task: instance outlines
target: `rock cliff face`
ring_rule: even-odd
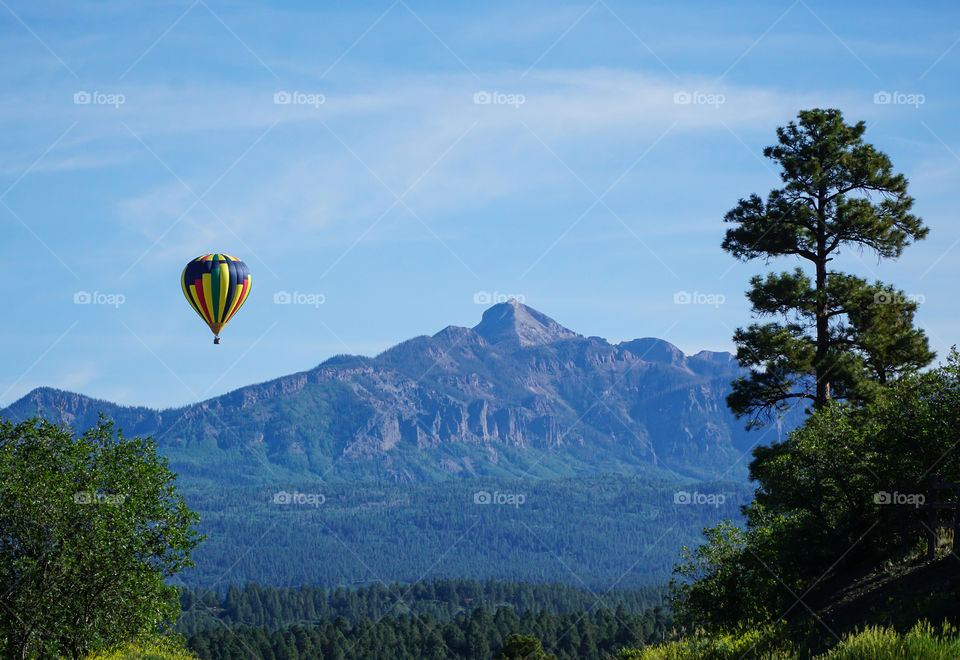
[[[731,380],[741,373],[731,354],[704,351],[688,357],[667,341],[647,337],[613,345],[598,337],[583,337],[533,309],[512,300],[489,308],[474,329],[450,326],[432,336],[417,336],[374,357],[337,356],[310,370],[245,388],[183,408],[160,411],[118,405],[46,388],[35,390],[0,413],[19,420],[37,411],[83,430],[95,423],[100,411],[116,421],[126,434],[154,435],[178,472],[198,476],[225,472],[240,480],[261,480],[296,474],[310,479],[416,481],[483,475],[543,477],[604,472],[645,473],[701,478],[744,477],[751,445],[775,439],[779,431],[746,433],[724,404]],[[788,428],[800,418],[785,419]]]

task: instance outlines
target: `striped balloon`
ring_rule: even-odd
[[[183,292],[194,311],[206,322],[215,336],[214,343],[219,344],[219,332],[241,307],[249,295],[251,284],[251,275],[245,263],[235,257],[225,254],[218,253],[203,255],[189,262],[183,270],[181,281]]]

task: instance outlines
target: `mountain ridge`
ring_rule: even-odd
[[[609,472],[691,478],[745,477],[742,456],[756,441],[728,411],[724,401],[731,380],[742,373],[731,353],[704,351],[688,356],[666,340],[647,337],[614,344],[573,332],[542,313],[515,300],[489,307],[475,327],[448,326],[434,334],[410,338],[372,357],[336,355],[309,369],[241,388],[182,407],[157,410],[140,406],[124,406],[52,388],[37,388],[1,411],[0,415],[22,420],[37,411],[82,430],[93,424],[102,411],[129,434],[152,435],[182,473],[203,475],[207,465],[225,467],[238,479],[256,479],[264,466],[282,474],[319,478],[411,482],[475,476],[550,477]]]

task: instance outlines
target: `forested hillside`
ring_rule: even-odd
[[[542,584],[454,579],[390,585],[375,584],[368,587],[328,589],[321,587],[280,588],[249,583],[243,587],[232,586],[223,592],[192,590],[181,594],[181,614],[174,629],[186,634],[238,625],[271,628],[282,628],[297,625],[309,625],[342,618],[353,625],[366,619],[375,621],[389,614],[428,615],[439,621],[446,621],[460,614],[469,614],[479,607],[492,611],[506,606],[518,614],[545,612],[553,614],[593,611],[601,609],[618,610],[634,615],[664,605],[667,588],[659,586],[635,590],[609,589],[596,592],[560,584]]]
[[[180,574],[177,583],[193,588],[252,582],[288,587],[309,584],[353,586],[383,582],[409,582],[436,577],[562,583],[599,589],[614,584],[631,590],[668,581],[678,546],[697,542],[702,528],[739,515],[739,507],[750,500],[751,488],[739,482],[680,483],[620,475],[596,476],[551,480],[479,479],[423,484],[326,484],[287,482],[274,486],[223,486],[184,489],[184,496],[201,516],[200,528],[208,537],[193,555],[197,566]]]
[[[669,616],[662,607],[637,615],[611,610],[557,614],[529,612],[522,617],[509,608],[503,607],[493,611],[482,608],[440,622],[430,615],[410,616],[390,615],[373,622],[366,620],[352,626],[343,619],[308,627],[296,626],[275,630],[242,626],[230,629],[218,628],[188,637],[189,647],[203,660],[229,660],[242,657],[252,657],[272,659],[345,658],[352,660],[381,660],[385,658],[400,660],[488,660],[503,647],[505,640],[512,634],[531,634],[541,640],[544,648],[555,654],[559,660],[598,660],[623,647],[652,643],[663,639],[670,625]]]

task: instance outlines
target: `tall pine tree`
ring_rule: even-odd
[[[790,256],[800,258],[812,272],[812,278],[802,269],[753,277],[748,295],[755,316],[780,318],[738,329],[734,336],[739,364],[750,369],[749,376],[736,380],[726,402],[738,417],[750,416],[748,426],[755,426],[803,398],[818,410],[834,397],[863,403],[885,382],[927,365],[934,358],[923,332],[912,325],[917,304],[893,288],[830,269],[830,263],[842,249],[867,250],[884,259],[899,257],[905,247],[929,233],[921,219],[910,213],[914,199],[907,194],[907,178],[893,172],[889,157],[863,141],[865,122],[848,125],[838,109],[801,110],[796,121],[777,129],[778,144],[764,149],[763,155],[778,162],[784,186],[769,193],[765,202],[755,193],[727,213],[724,221],[735,225],[727,230],[722,248],[743,261]]]

